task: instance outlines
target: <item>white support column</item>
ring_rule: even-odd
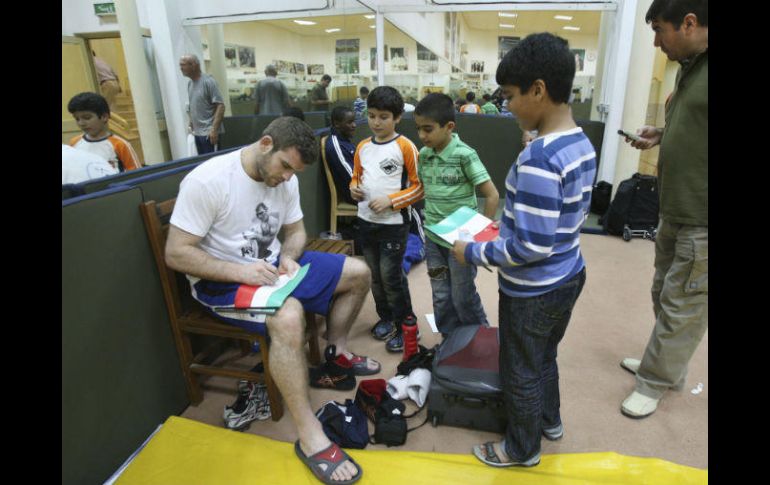
[[[145,2],[155,47],[156,68],[160,85],[170,146],[173,159],[188,157],[187,147],[188,117],[185,109],[188,102],[187,87],[188,79],[182,76],[179,66],[179,60],[182,55],[189,53],[197,55],[199,59],[203,59],[200,31],[199,26],[183,27],[182,7],[179,0],[155,0]]]
[[[615,132],[621,126],[626,97],[626,92],[637,11],[637,0],[620,0],[609,42],[603,82],[604,84],[602,104],[607,105],[609,110],[605,119],[605,128],[601,153],[601,160],[597,179],[612,182],[614,190],[617,186],[615,182],[616,164],[619,144],[622,138]]]
[[[152,94],[152,84],[143,45],[141,29],[138,18],[137,8],[135,0],[116,0],[115,6],[127,70],[130,74],[131,92],[137,118],[138,129],[142,147],[143,157],[146,164],[152,164],[165,161],[163,153],[158,123],[155,113],[154,100]]]
[[[376,48],[377,56],[377,70],[378,86],[384,86],[385,82],[384,45],[384,16],[381,12],[377,11],[375,17]]]
[[[594,94],[591,108],[590,119],[594,121],[603,121],[606,116],[597,109],[603,102],[604,97],[603,95],[604,77],[607,73],[605,67],[610,49],[608,40],[611,35],[613,25],[618,11],[601,11],[600,28],[597,45],[598,45],[597,64],[596,74],[594,78]]]
[[[655,58],[654,33],[648,24],[644,23],[644,17],[653,0],[639,0],[635,16],[637,20],[633,34],[633,44],[630,57],[632,61],[629,67],[628,79],[625,98],[630,101],[624,107],[619,125],[623,130],[634,132],[646,123],[652,77]],[[619,145],[618,149],[614,177],[611,181],[615,190],[620,182],[628,178],[639,170],[640,157],[642,152],[625,143],[622,137],[615,135]],[[649,120],[654,124],[655,120]]]
[[[232,112],[228,89],[226,67],[224,53],[224,33],[223,24],[211,24],[207,26],[210,61],[210,74],[214,77],[221,93],[224,99],[225,111],[226,116],[234,114]]]

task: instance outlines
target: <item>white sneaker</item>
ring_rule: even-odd
[[[630,358],[626,358],[621,361],[620,366],[625,370],[635,375],[637,374],[640,366],[641,361],[637,359]],[[684,387],[684,378],[679,383],[671,387],[671,389],[677,391],[681,391]]]
[[[629,397],[624,400],[621,406],[621,411],[625,416],[636,419],[640,419],[648,416],[654,413],[657,408],[660,399],[656,399],[648,397],[635,391]]]
[[[633,375],[637,373],[640,366],[640,360],[631,358],[624,358],[620,364],[622,368],[632,373]]]

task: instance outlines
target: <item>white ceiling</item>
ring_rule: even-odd
[[[516,35],[516,31],[527,32],[551,32],[565,36],[573,34],[590,35],[598,35],[601,13],[597,11],[520,11],[517,18],[499,17],[497,11],[460,12],[469,28],[477,30],[496,31],[502,35]],[[259,21],[267,24],[287,30],[298,35],[308,36],[373,33],[374,29],[369,27],[375,23],[375,19],[367,19],[360,14],[341,16],[318,16],[296,19],[316,22],[316,25],[305,26],[294,23],[292,19],[271,20]],[[558,14],[572,16],[572,20],[568,21],[553,19]],[[566,25],[580,27],[581,31],[570,31],[561,29]],[[396,28],[386,21],[385,26],[386,34]],[[340,32],[327,34],[324,29],[341,28]],[[516,25],[514,29],[498,27],[500,23]]]

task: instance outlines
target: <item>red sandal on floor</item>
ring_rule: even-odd
[[[361,478],[363,472],[360,466],[343,450],[336,443],[332,443],[329,447],[309,457],[305,455],[301,448],[299,440],[295,442],[295,452],[302,462],[306,464],[317,478],[326,485],[348,485],[352,484]],[[348,460],[357,468],[358,472],[354,477],[348,480],[335,480],[331,478],[334,471],[343,463]],[[327,464],[326,471],[321,466],[322,464]]]
[[[354,356],[349,359],[353,367],[355,375],[360,376],[364,376],[373,375],[379,373],[381,369],[380,363],[369,357],[357,355],[350,353]],[[369,365],[370,362],[376,364],[376,368],[370,368]]]

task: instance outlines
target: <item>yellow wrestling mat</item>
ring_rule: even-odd
[[[624,456],[613,452],[543,455],[539,465],[531,468],[494,468],[483,464],[471,455],[408,451],[364,450],[346,450],[363,468],[363,476],[356,484],[369,485],[503,484],[572,485],[668,485],[707,484],[707,471],[676,464],[659,459]],[[260,436],[231,431],[172,415],[118,478],[116,485],[147,484],[170,485],[315,485],[321,483],[295,455],[292,443],[281,442]]]

